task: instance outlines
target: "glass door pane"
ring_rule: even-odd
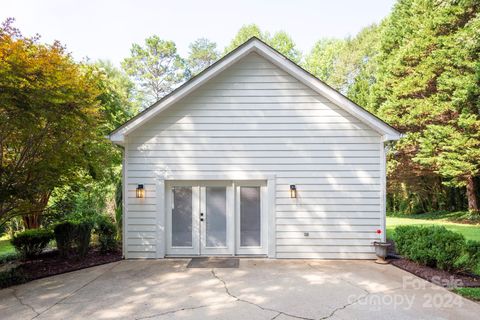
[[[260,187],[240,187],[240,247],[261,247],[261,210],[260,191]]]
[[[193,198],[192,187],[172,187],[172,192],[172,247],[192,247],[193,243],[192,232],[192,225],[193,211],[192,200]]]
[[[206,187],[205,197],[206,207],[205,217],[206,227],[206,247],[227,247],[227,210],[226,187]]]

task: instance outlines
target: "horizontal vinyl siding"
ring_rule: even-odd
[[[126,143],[127,169],[127,189],[126,244],[127,258],[155,258],[157,197],[155,188],[157,175],[210,175],[226,173],[247,174],[268,174],[276,176],[276,225],[270,227],[276,229],[276,250],[278,258],[370,258],[374,256],[371,242],[379,239],[375,232],[381,225],[380,136],[360,121],[256,54],[251,54],[239,62],[129,135]],[[147,198],[135,199],[135,187],[140,183],[145,185]],[[298,199],[290,199],[289,184],[297,184]]]

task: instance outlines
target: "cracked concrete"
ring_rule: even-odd
[[[370,261],[322,261],[242,259],[238,269],[186,269],[188,259],[142,260],[118,262],[39,280],[12,288],[0,290],[0,316],[1,320],[20,319],[216,319],[282,320],[305,319],[372,319],[372,312],[393,319],[476,319],[480,309],[480,305],[462,298],[444,289],[428,283],[390,265],[385,266],[377,265]]]

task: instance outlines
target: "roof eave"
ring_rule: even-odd
[[[356,104],[296,64],[268,45],[257,38],[251,38],[251,39],[187,82],[159,101],[154,104],[132,119],[120,127],[115,130],[109,135],[109,139],[116,144],[123,145],[126,136],[142,124],[160,113],[226,69],[251,52],[255,52],[289,73],[303,83],[318,93],[339,106],[366,124],[382,136],[385,141],[396,140],[401,138],[402,134],[379,118]]]

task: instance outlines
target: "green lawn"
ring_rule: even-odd
[[[7,254],[14,253],[15,251],[14,247],[11,244],[9,239],[3,237],[1,238],[0,239],[0,256]]]
[[[424,214],[420,215],[414,215],[406,217],[404,216],[387,216],[387,237],[390,238],[393,233],[396,226],[403,225],[444,225],[447,229],[463,234],[466,239],[471,240],[475,240],[480,241],[480,224],[464,224],[452,222],[449,221],[450,217],[446,215],[440,215],[438,216],[430,214]],[[439,219],[434,219],[434,217],[439,217]]]
[[[480,288],[457,288],[453,291],[465,297],[476,301],[480,301]]]

